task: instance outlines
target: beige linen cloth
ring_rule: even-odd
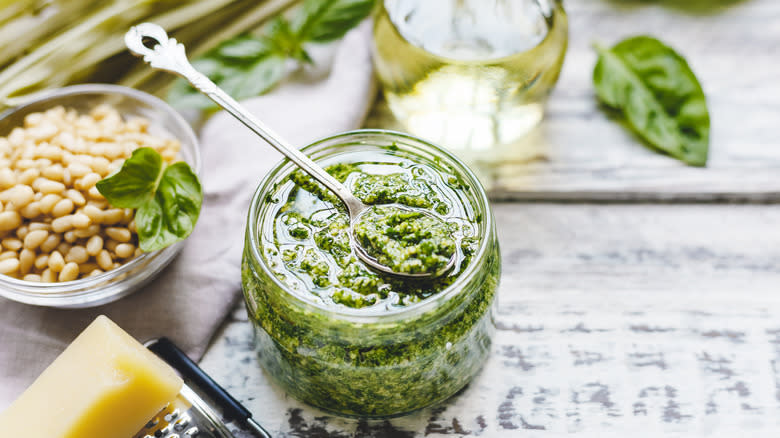
[[[203,168],[201,179],[204,191],[204,202],[199,221],[180,254],[162,274],[141,290],[116,302],[95,308],[72,310],[33,307],[0,298],[0,412],[12,402],[97,315],[105,314],[141,341],[164,335],[172,339],[192,357],[199,358],[222,321],[240,298],[240,258],[243,244],[244,228],[250,198],[261,179],[283,157],[224,111],[207,120],[200,133]],[[364,23],[339,42],[323,47],[311,48],[316,65],[296,72],[270,94],[244,102],[247,108],[293,144],[305,145],[318,138],[359,127],[374,96],[369,46],[370,26]]]

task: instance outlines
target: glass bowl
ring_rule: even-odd
[[[274,251],[273,225],[276,214],[284,203],[278,201],[293,188],[288,178],[294,168],[289,162],[281,163],[261,181],[250,206],[242,267],[242,282],[248,314],[255,327],[257,349],[261,366],[292,396],[325,410],[341,415],[365,418],[384,418],[402,415],[448,398],[469,382],[488,356],[494,331],[494,305],[500,270],[500,257],[493,216],[484,190],[472,172],[460,161],[442,148],[404,134],[379,130],[363,130],[349,132],[324,139],[303,148],[304,152],[321,165],[355,162],[395,162],[399,160],[443,169],[467,187],[461,200],[470,204],[480,239],[470,261],[451,284],[430,297],[404,307],[356,308],[327,305],[291,288],[277,277],[278,268],[264,256],[268,250]]]
[[[198,141],[190,125],[170,106],[163,101],[149,94],[126,87],[106,84],[86,84],[60,88],[38,96],[29,102],[0,114],[0,136],[7,136],[14,127],[21,126],[26,115],[59,106],[74,108],[81,113],[86,112],[100,104],[110,104],[123,116],[139,116],[150,120],[149,131],[153,135],[177,138],[181,143],[180,158],[191,166],[197,174],[200,170],[200,159]],[[142,254],[117,268],[95,276],[72,281],[53,283],[31,282],[0,274],[0,296],[27,304],[63,308],[79,308],[96,306],[114,301],[133,292],[159,274],[181,249],[183,241],[161,250]]]

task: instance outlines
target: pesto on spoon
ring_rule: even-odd
[[[256,118],[206,76],[194,69],[186,57],[184,46],[168,36],[164,29],[154,23],[143,23],[131,28],[125,35],[125,42],[131,53],[141,57],[154,68],[177,74],[191,83],[193,87],[206,95],[284,155],[300,168],[336,195],[346,207],[349,215],[351,243],[358,257],[371,268],[380,272],[400,277],[425,279],[441,276],[456,264],[455,245],[424,243],[412,233],[390,243],[389,233],[393,232],[391,228],[371,231],[368,225],[376,220],[376,211],[359,200],[342,184],[309,158]],[[391,226],[399,230],[426,227],[439,237],[436,242],[443,243],[442,236],[448,233],[449,228],[442,218],[430,211],[396,204],[382,205],[384,217],[395,217]],[[397,220],[410,220],[409,224],[404,226]],[[356,235],[356,229],[360,230],[361,236]]]

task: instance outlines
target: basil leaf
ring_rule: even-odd
[[[161,249],[186,238],[193,230],[198,218],[202,202],[202,189],[197,177],[187,164],[182,162],[177,162],[167,167],[161,178],[154,197],[146,202],[138,209],[135,218],[139,241],[140,250],[147,252]]]
[[[226,77],[217,83],[222,89],[234,98],[239,100],[263,94],[279,82],[284,75],[286,59],[280,56],[269,56],[259,60],[245,71],[238,71]]]
[[[240,61],[244,61],[248,60],[253,61],[272,52],[273,46],[268,40],[260,38],[256,38],[249,35],[242,35],[229,40],[222,44],[216,49],[219,56],[225,59],[231,59]]]
[[[286,73],[287,60],[308,63],[314,62],[303,47],[305,42],[326,42],[339,38],[370,14],[374,0],[306,0],[292,23],[279,15],[263,28],[261,36],[242,35],[223,42],[200,58],[193,61],[194,68],[204,74],[237,100],[264,94],[280,81]],[[173,84],[167,96],[167,101],[176,108],[209,110],[219,108],[216,104],[193,88],[184,79],[178,79]]]
[[[347,31],[355,26],[370,14],[374,4],[374,0],[305,0],[302,8],[303,12],[294,23],[294,28],[300,41],[326,42],[341,38]]]
[[[657,39],[646,36],[638,36],[622,41],[611,49],[599,48],[599,59],[594,70],[593,79],[597,95],[605,104],[622,112],[633,129],[651,145],[688,164],[696,166],[706,166],[709,146],[710,119],[706,103],[706,98],[699,82],[683,57]]]
[[[154,149],[147,147],[135,149],[130,157],[125,161],[119,171],[108,177],[97,182],[96,186],[98,190],[109,202],[113,206],[121,208],[135,208],[139,207],[153,197],[163,166],[162,158]]]
[[[178,162],[166,167],[159,153],[151,148],[146,147],[135,150],[118,172],[98,182],[96,187],[112,206],[123,208],[137,208],[135,219],[139,240],[139,247],[146,252],[161,249],[185,238],[190,234],[198,218],[202,202],[202,189],[197,177],[186,163]]]

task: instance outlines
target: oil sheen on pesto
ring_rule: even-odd
[[[357,197],[372,207],[368,219],[357,224],[355,235],[371,255],[394,270],[412,273],[435,272],[446,266],[452,254],[456,256],[456,266],[446,275],[435,280],[422,282],[392,278],[374,272],[360,261],[350,246],[348,215],[340,202],[327,190],[300,171],[291,174],[291,181],[279,190],[279,196],[268,200],[279,204],[274,220],[272,241],[267,240],[263,253],[278,278],[306,298],[330,305],[358,308],[371,307],[388,309],[405,306],[421,301],[445,289],[468,264],[478,245],[478,218],[466,200],[466,188],[458,178],[434,167],[400,160],[396,162],[380,162],[368,160],[328,166],[326,170],[352,190]],[[387,203],[434,211],[442,220],[410,211],[388,208]]]
[[[457,231],[457,225],[452,226],[436,215],[425,210],[408,208],[393,204],[369,207],[354,224],[354,236],[367,254],[396,273],[419,274],[437,274],[444,270],[455,253],[457,246],[453,233]]]

